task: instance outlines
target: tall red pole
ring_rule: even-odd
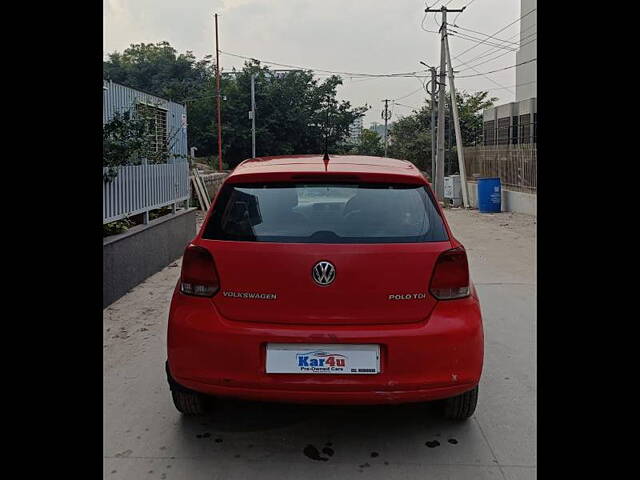
[[[218,146],[218,160],[219,158],[218,167],[219,171],[222,171],[222,147],[221,124],[221,107],[220,76],[219,59],[218,36],[218,14],[215,14],[215,25],[216,47],[216,88],[217,110],[217,124]]]

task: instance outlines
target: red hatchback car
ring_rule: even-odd
[[[241,163],[224,182],[197,236],[184,252],[181,275],[174,292],[169,313],[167,374],[175,407],[184,414],[202,414],[210,406],[209,397],[232,397],[252,400],[320,404],[388,404],[442,400],[447,419],[467,419],[475,410],[483,361],[483,331],[479,299],[469,276],[466,251],[453,236],[426,178],[410,162],[380,157],[301,155],[249,159]]]

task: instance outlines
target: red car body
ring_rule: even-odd
[[[480,305],[476,291],[469,278],[467,297],[439,301],[430,291],[436,265],[444,252],[457,252],[466,258],[463,247],[453,236],[439,204],[433,201],[447,232],[447,241],[412,243],[291,243],[214,240],[202,238],[205,225],[217,207],[218,194],[203,225],[187,250],[200,247],[212,255],[220,289],[211,297],[184,294],[178,281],[171,303],[168,326],[168,372],[171,385],[204,394],[253,400],[321,404],[384,404],[427,401],[457,396],[476,387],[481,376],[483,361],[483,332]],[[408,162],[385,158],[358,156],[334,156],[328,161],[317,155],[257,158],[244,161],[225,180],[225,186],[266,182],[316,181],[336,182],[351,181],[422,186],[433,197],[430,185],[417,168]],[[334,345],[379,344],[379,373],[372,375],[314,375],[265,373],[266,344],[325,344]],[[321,260],[330,260],[338,273],[330,287],[318,287],[309,272]],[[224,291],[274,292],[276,300],[240,299],[222,295]]]

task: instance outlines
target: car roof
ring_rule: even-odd
[[[405,181],[411,183],[426,183],[426,180],[418,168],[408,161],[390,158],[359,155],[330,155],[328,161],[323,160],[323,155],[291,155],[260,157],[248,159],[240,163],[230,175],[228,180],[235,183],[242,181],[255,181],[264,178],[283,180],[300,178],[317,179],[337,177],[358,179],[369,181]]]

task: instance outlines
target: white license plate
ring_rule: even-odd
[[[380,372],[380,346],[375,344],[357,345],[331,344],[278,344],[272,343],[266,345],[266,373],[325,374],[376,374]]]

